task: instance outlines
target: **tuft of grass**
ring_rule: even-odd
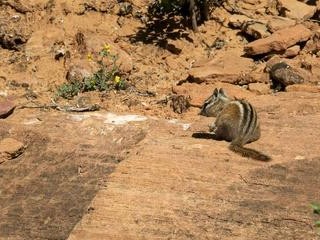
[[[84,78],[80,81],[62,84],[57,90],[57,95],[67,99],[71,99],[79,93],[81,92],[96,91],[105,91],[113,89],[122,90],[126,89],[127,85],[125,81],[119,76],[119,68],[116,63],[118,56],[110,53],[110,45],[104,44],[103,48],[99,53],[99,59],[94,59],[93,55],[90,53],[87,55],[88,61],[94,61],[99,65],[98,70],[89,77]],[[111,66],[107,66],[103,63],[105,58],[109,59],[112,63]]]

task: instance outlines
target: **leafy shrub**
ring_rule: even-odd
[[[99,52],[99,56],[96,60],[90,53],[87,57],[89,61],[94,61],[99,65],[98,70],[89,77],[84,78],[82,81],[71,82],[69,83],[65,83],[60,86],[57,91],[57,95],[67,99],[71,99],[75,96],[80,92],[97,91],[104,91],[114,89],[120,90],[126,88],[126,83],[119,75],[119,67],[115,64],[119,56],[110,53],[110,47],[108,44],[104,44],[103,49]],[[112,62],[111,66],[106,66],[104,62],[105,57]]]

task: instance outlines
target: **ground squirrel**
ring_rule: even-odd
[[[229,149],[243,156],[253,158],[253,159],[267,161],[272,159],[268,156],[263,154],[255,150],[243,147],[246,144],[258,140],[260,137],[260,127],[257,114],[254,108],[248,101],[241,99],[232,99],[227,96],[222,88],[219,89],[215,88],[213,93],[204,103],[201,110],[200,115],[211,117],[216,117],[216,121],[209,126],[209,129],[212,134],[214,139],[219,140],[225,140],[231,142]]]

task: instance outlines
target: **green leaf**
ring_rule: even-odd
[[[316,214],[320,214],[320,204],[318,203],[311,203],[311,208],[312,208],[314,213]]]
[[[320,227],[320,220],[319,220],[315,222],[315,225],[316,227]]]

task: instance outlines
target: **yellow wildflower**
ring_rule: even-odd
[[[108,52],[110,51],[111,47],[109,44],[105,43],[103,47],[104,50]]]
[[[116,84],[119,84],[121,80],[122,79],[118,76],[115,76],[114,81]]]
[[[94,60],[93,59],[93,57],[91,53],[88,53],[87,55],[87,59],[90,61]]]

